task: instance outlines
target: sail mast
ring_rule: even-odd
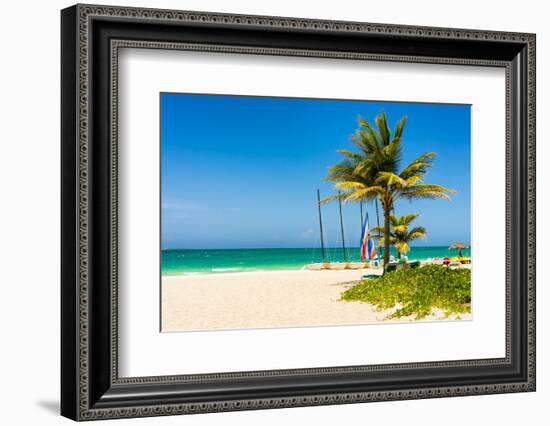
[[[378,204],[378,200],[376,199],[374,200],[376,209],[377,222],[377,226],[379,230],[380,228],[379,213]],[[383,255],[383,248],[381,248],[381,252]],[[380,230],[378,233],[381,234]]]
[[[324,263],[326,260],[324,243],[323,234],[323,229],[321,211],[320,190],[319,192],[319,188],[317,191],[318,207],[319,222],[320,228],[320,237],[321,241],[322,259]]]
[[[379,215],[378,204],[378,200],[375,200],[376,213],[377,219],[377,226],[380,227]]]
[[[361,233],[363,229],[363,204],[361,200],[360,203],[360,215]]]
[[[342,210],[341,197],[338,197],[339,204],[340,222],[341,227],[342,243],[344,261],[347,262],[347,256],[345,242],[344,234],[343,219]],[[337,193],[340,195],[340,192]]]

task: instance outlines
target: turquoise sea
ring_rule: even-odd
[[[277,248],[273,249],[176,249],[162,250],[162,275],[170,275],[239,272],[247,271],[268,270],[301,269],[305,264],[320,262],[322,257],[320,248]],[[457,250],[449,251],[447,247],[412,247],[408,255],[409,260],[423,260],[436,257],[450,257],[457,256]],[[337,262],[344,261],[344,252],[342,248],[331,248],[326,250],[327,254],[327,261]],[[359,248],[347,248],[346,252],[348,261],[360,261],[360,255]],[[470,250],[461,250],[464,256],[470,256]],[[397,257],[395,252],[392,248],[392,254]]]

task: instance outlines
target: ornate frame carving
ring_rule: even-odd
[[[80,420],[299,406],[527,391],[535,390],[535,36],[531,34],[329,21],[116,7],[78,5],[63,11],[62,46],[64,75],[69,77],[63,83],[63,177],[73,181],[63,183],[63,211],[66,216],[74,216],[74,223],[64,225],[63,243],[62,322],[63,367],[62,380],[62,414]],[[214,51],[243,54],[292,55],[346,59],[456,64],[504,67],[506,71],[507,149],[507,258],[506,357],[502,359],[465,360],[461,361],[294,370],[282,370],[208,375],[119,378],[117,366],[117,118],[118,51],[120,47]],[[112,29],[117,23],[138,22],[145,27],[167,25],[198,28],[205,27],[284,31],[299,38],[301,33],[347,34],[410,41],[464,42],[469,46],[506,46],[506,52],[521,52],[509,57],[450,57],[349,51],[186,42],[168,39],[157,41],[109,37],[107,68],[110,74],[107,82],[92,79],[94,53],[92,22],[108,22]],[[513,350],[519,350],[524,357],[515,380],[473,383],[466,385],[398,386],[394,389],[277,394],[259,398],[230,395],[209,400],[170,400],[162,396],[161,387],[191,383],[218,385],[224,381],[239,379],[257,380],[281,377],[299,378],[309,375],[329,380],[333,374],[354,374],[415,369],[441,369],[515,365],[517,355]],[[109,316],[100,320],[104,331],[97,331],[99,314],[92,310],[90,291],[95,287],[90,278],[94,276],[92,243],[96,244],[91,223],[98,208],[106,208],[109,216],[109,299],[100,298],[101,302],[109,304]],[[98,89],[109,99],[109,202],[99,207],[94,172],[92,138],[92,118]],[[512,254],[511,240],[518,237],[523,248],[522,265],[515,267],[508,260]],[[94,342],[107,338],[110,346],[109,356],[95,353]],[[131,393],[139,386],[147,388],[152,395],[150,399],[141,399]],[[511,212],[518,201],[523,215],[520,222]],[[521,312],[511,306],[518,297],[524,298]],[[101,360],[91,364],[90,357]],[[94,382],[93,375],[103,376]],[[523,341],[518,349],[517,338]]]

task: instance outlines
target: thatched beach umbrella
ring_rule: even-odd
[[[461,250],[464,249],[468,249],[469,247],[468,245],[460,242],[457,242],[449,246],[449,250],[458,250],[458,257],[462,257],[462,253]]]

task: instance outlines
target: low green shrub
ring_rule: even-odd
[[[428,265],[414,269],[400,269],[396,271],[387,273],[380,277],[367,279],[342,293],[342,300],[349,301],[359,301],[371,303],[381,309],[386,309],[394,307],[398,303],[402,306],[387,318],[396,318],[415,314],[417,319],[423,318],[431,313],[432,308],[444,309],[447,315],[454,313],[469,313],[471,308],[471,271],[467,269],[451,269],[447,267],[438,265]]]

